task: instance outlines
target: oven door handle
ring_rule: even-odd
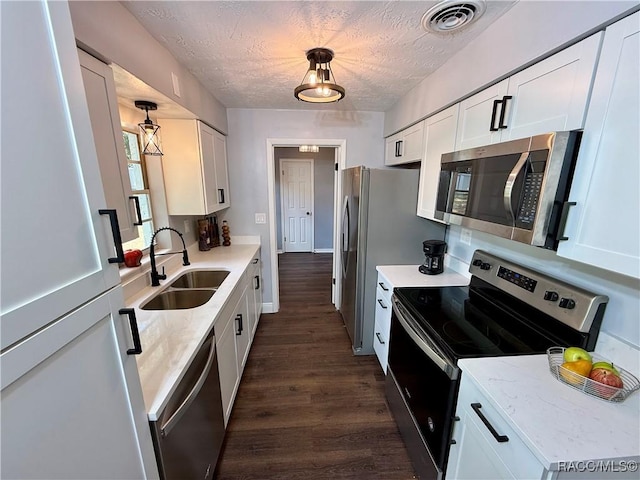
[[[459,370],[456,365],[441,356],[432,346],[428,344],[426,340],[420,336],[412,325],[414,321],[402,313],[402,307],[394,297],[393,302],[393,312],[395,313],[398,320],[406,332],[420,349],[452,380],[457,378]]]
[[[512,226],[515,226],[515,217],[512,200],[513,188],[517,179],[517,178],[523,169],[529,156],[530,152],[523,152],[509,175],[504,189],[503,196],[504,207]]]

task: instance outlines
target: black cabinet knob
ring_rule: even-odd
[[[557,292],[551,291],[545,291],[544,296],[544,300],[550,301],[554,302],[558,300],[559,296]]]

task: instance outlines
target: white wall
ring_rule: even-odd
[[[255,109],[228,109],[229,134],[227,141],[231,207],[219,215],[229,222],[232,235],[259,235],[263,246],[262,253],[263,262],[264,302],[268,303],[273,301],[271,279],[272,267],[268,253],[271,248],[269,237],[269,225],[256,225],[254,221],[255,212],[268,212],[267,161],[267,138],[318,139],[346,139],[347,166],[366,165],[372,167],[382,167],[384,162],[383,112],[348,112],[328,110],[277,110]]]
[[[147,84],[192,112],[199,118],[224,133],[227,133],[227,119],[225,107],[184,67],[158,42],[154,39],[123,5],[115,1],[71,1],[69,4],[76,40],[108,63],[114,62]],[[179,79],[180,87],[180,97],[174,94],[171,73],[175,74]]]
[[[638,1],[556,1],[520,0],[484,32],[406,95],[385,114],[384,136],[388,136],[418,121],[499,80],[574,41],[601,28],[605,24],[638,6]]]

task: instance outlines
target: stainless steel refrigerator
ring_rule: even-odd
[[[424,260],[421,243],[427,239],[445,239],[445,226],[416,216],[419,169],[373,169],[360,166],[342,170],[341,271],[341,298],[340,311],[351,340],[354,354],[363,355],[374,354],[373,345],[377,265],[411,264],[420,265]]]

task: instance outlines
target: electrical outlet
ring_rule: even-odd
[[[258,224],[266,224],[266,213],[256,213],[255,216],[255,223]]]
[[[184,233],[188,233],[191,231],[190,222],[191,224],[190,220],[184,220]]]
[[[468,245],[471,245],[472,234],[471,230],[464,228],[462,228],[460,234],[460,239],[461,243]]]

